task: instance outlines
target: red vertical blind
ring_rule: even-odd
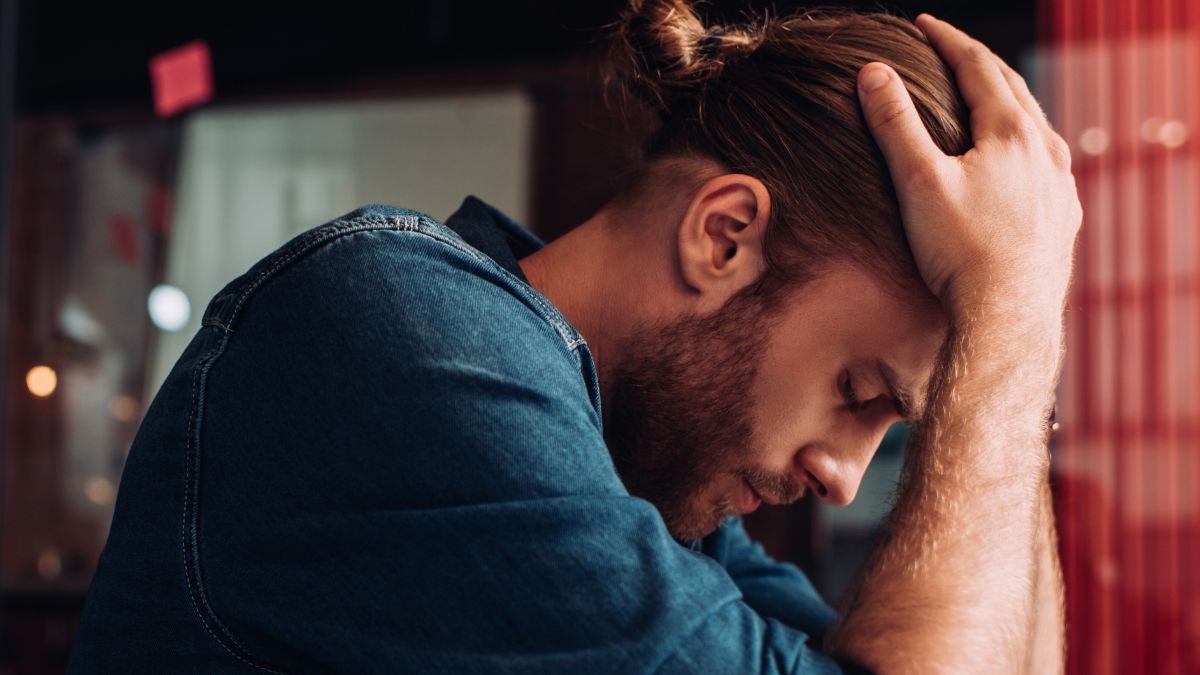
[[[1046,0],[1041,46],[1034,79],[1056,127],[1072,145],[1074,169],[1085,213],[1067,322],[1068,354],[1058,403],[1063,430],[1054,447],[1054,484],[1067,596],[1069,673],[1150,673],[1166,675],[1200,673],[1200,517],[1200,198],[1200,0]]]

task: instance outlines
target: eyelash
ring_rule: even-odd
[[[843,377],[841,388],[841,392],[845,401],[847,408],[850,412],[859,412],[865,407],[865,403],[859,400],[854,389],[852,380],[848,375]]]

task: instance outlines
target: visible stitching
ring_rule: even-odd
[[[272,262],[271,266],[259,272],[248,286],[242,289],[234,306],[230,311],[225,324],[221,324],[214,318],[206,319],[222,327],[227,333],[231,332],[243,305],[254,292],[280,269],[317,246],[331,239],[356,232],[381,229],[404,231],[413,231],[417,229],[417,218],[413,216],[393,216],[383,217],[368,215],[343,224],[319,228],[307,237],[303,237],[295,242]]]
[[[207,317],[201,325],[218,327],[222,332],[219,344],[204,354],[193,368],[185,449],[185,482],[180,534],[181,550],[184,562],[185,581],[193,608],[205,629],[226,652],[247,665],[277,675],[285,675],[281,671],[259,662],[231,629],[221,621],[208,599],[200,568],[198,524],[200,441],[205,388],[209,371],[226,349],[237,316],[246,300],[267,280],[290,262],[324,242],[346,234],[374,229],[409,231],[416,229],[416,216],[368,216],[343,225],[318,229],[314,235],[299,239],[266,269],[259,272],[249,286],[242,290],[235,305],[224,322],[217,317]]]
[[[537,294],[521,292],[521,296],[534,303],[541,311],[541,318],[551,324],[560,337],[566,344],[568,351],[572,351],[582,344],[586,344],[586,340],[575,332],[565,321],[558,318],[559,312],[550,305]],[[492,258],[483,255],[474,249],[450,238],[442,236],[436,233],[423,230],[419,226],[413,229],[424,235],[451,246],[477,260],[490,265],[495,269],[519,282],[516,276],[498,264]]]
[[[208,327],[213,326],[221,328],[223,333],[232,333],[232,328],[215,318],[204,319],[201,325],[204,327]]]
[[[269,268],[259,271],[252,282],[240,291],[233,308],[223,322],[216,317],[206,317],[201,324],[216,326],[230,334],[243,305],[259,286],[275,274],[278,270],[320,243],[350,233],[375,229],[388,229],[417,232],[448,245],[480,262],[487,263],[504,274],[517,278],[489,258],[459,241],[422,228],[417,216],[409,215],[384,217],[368,214],[342,224],[319,228],[308,235],[297,240],[274,261]],[[568,350],[573,350],[582,344],[586,344],[586,340],[569,327],[565,321],[559,318],[558,312],[536,294],[521,292],[522,296],[531,301],[541,309],[542,318],[551,324],[566,344]]]
[[[201,410],[197,403],[198,398],[203,401],[202,390],[207,379],[207,372],[216,359],[222,354],[229,339],[228,334],[223,334],[218,345],[205,354],[193,368],[186,442],[184,507],[181,522],[180,541],[184,563],[185,581],[193,608],[205,629],[223,649],[243,663],[267,672],[283,675],[280,671],[255,662],[233,632],[219,620],[208,601],[200,578],[198,544],[198,510],[195,506],[198,499],[198,452]],[[224,635],[218,636],[210,619]]]
[[[251,296],[283,267],[325,242],[347,234],[380,229],[417,232],[451,246],[478,261],[489,263],[506,274],[513,275],[476,251],[451,239],[421,228],[417,215],[383,216],[368,214],[341,224],[320,228],[296,240],[265,269],[259,271],[248,285],[240,290],[233,308],[225,316],[204,317],[201,326],[218,328],[221,332],[220,343],[204,355],[193,368],[187,431],[184,501],[180,535],[186,583],[193,608],[205,629],[228,653],[249,666],[277,675],[285,675],[282,671],[260,663],[239,640],[235,633],[220,620],[208,599],[200,568],[198,527],[199,519],[199,494],[200,438],[205,388],[209,371],[225,350],[241,310]],[[550,323],[567,345],[569,351],[586,342],[581,336],[573,335],[566,324],[557,318],[556,311],[535,294],[520,293],[541,310],[542,318]]]

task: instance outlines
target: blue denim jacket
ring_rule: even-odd
[[[834,616],[799,570],[770,560],[734,520],[696,547],[673,541],[654,507],[624,490],[604,444],[596,370],[584,339],[548,300],[524,282],[515,258],[540,244],[501,214],[471,197],[448,223],[464,234],[412,210],[369,206],[299,236],[226,286],[209,304],[200,330],[163,384],[141,425],[124,472],[112,528],[87,600],[69,673],[263,672],[426,673],[829,673],[840,668],[811,645]]]

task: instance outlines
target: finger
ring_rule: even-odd
[[[997,57],[998,62],[1004,77],[1018,102],[1028,115],[1035,120],[1044,131],[1053,132],[1047,116],[1039,103],[1032,94],[1024,78],[1005,62]]]
[[[1035,121],[1039,129],[1048,137],[1059,137],[1054,129],[1044,108],[1032,93],[1025,78],[1006,62],[993,52],[994,57],[1017,102],[1031,119]]]
[[[923,13],[917,20],[917,24],[954,72],[961,93],[971,112],[973,133],[976,139],[992,135],[1002,135],[1021,125],[1021,119],[1025,112],[1001,70],[997,59],[988,48],[950,24]]]
[[[901,177],[910,177],[924,174],[947,158],[935,144],[919,116],[908,91],[893,69],[881,63],[870,63],[860,70],[858,82],[859,98],[869,128],[884,156],[894,182],[899,183]]]

